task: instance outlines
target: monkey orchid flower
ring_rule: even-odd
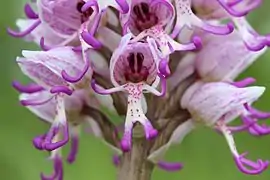
[[[165,58],[169,55],[175,51],[184,51],[193,50],[201,47],[201,43],[199,37],[194,37],[191,43],[182,44],[172,39],[168,34],[166,28],[171,28],[172,20],[175,15],[173,5],[168,1],[161,1],[157,0],[151,1],[146,0],[142,1],[132,1],[129,14],[123,16],[121,19],[122,27],[123,25],[124,34],[130,32],[135,36],[132,41],[134,42],[142,40],[148,37],[154,39],[160,51],[159,55],[161,58]]]
[[[244,157],[248,154],[247,153],[239,154],[236,148],[232,133],[232,132],[250,128],[251,127],[255,128],[253,124],[257,123],[250,118],[259,116],[263,114],[251,107],[251,104],[259,98],[263,93],[265,89],[264,87],[259,87],[255,86],[251,87],[242,87],[250,82],[244,81],[231,84],[222,82],[206,83],[199,81],[193,84],[185,93],[181,101],[181,106],[189,111],[192,119],[190,121],[194,123],[203,123],[211,127],[218,129],[224,136],[227,142],[232,153],[237,166],[242,173],[251,174],[259,174],[265,170],[268,167],[269,163],[268,161],[264,161],[260,159],[256,162],[252,162]],[[237,127],[233,127],[226,125],[234,120],[239,115],[245,123],[244,125]]]
[[[94,125],[95,121],[90,117],[85,116],[81,112],[83,108],[86,104],[93,107],[97,109],[101,107],[101,106],[112,107],[112,101],[106,97],[98,98],[94,93],[90,94],[86,89],[82,89],[73,92],[72,96],[65,96],[64,99],[65,108],[67,125],[69,128],[68,134],[64,134],[65,139],[69,137],[71,141],[71,148],[67,158],[67,163],[71,164],[75,161],[78,153],[79,145],[79,137],[82,125],[85,125],[85,122],[91,125],[91,128],[99,129],[98,125]],[[20,92],[21,92],[20,97],[21,102],[37,102],[43,99],[50,99],[52,95],[49,91],[44,88],[40,86],[33,84],[27,87],[23,86],[17,82],[14,82],[13,86]],[[41,104],[26,106],[30,111],[46,122],[52,125],[55,125],[56,117],[58,112],[56,110],[58,105],[57,99],[54,98],[49,101],[45,103]],[[62,155],[61,151],[62,147],[58,148],[53,150],[52,149],[50,158],[54,163],[54,173],[49,177],[41,173],[41,180],[56,179],[63,179],[63,164]],[[44,134],[33,139],[33,143],[35,147],[41,150],[46,149],[46,148],[50,142],[48,142],[48,134]],[[53,135],[52,139],[53,143],[61,142],[61,132],[59,131]],[[99,138],[103,138],[97,133],[93,134]]]
[[[39,106],[47,103],[51,101],[55,101],[55,109],[54,107],[55,115],[50,130],[46,135],[36,138],[34,145],[39,149],[54,150],[66,144],[69,139],[69,133],[66,115],[64,98],[68,96],[72,96],[75,91],[84,87],[83,84],[90,79],[92,74],[89,68],[89,62],[85,64],[83,61],[81,54],[74,52],[71,47],[65,47],[61,48],[56,48],[46,52],[38,51],[23,51],[23,57],[18,57],[17,62],[24,73],[30,78],[38,84],[25,87],[16,82],[12,85],[21,92],[30,93],[46,91],[48,96],[31,96],[26,99],[21,99],[21,103],[25,106]],[[61,133],[62,131],[63,139],[55,142],[53,140],[57,133]],[[76,83],[74,84],[67,81],[62,77],[63,75],[68,77],[70,81],[76,79]],[[65,73],[67,70],[70,74]]]
[[[158,65],[159,61],[158,59],[154,59],[150,49],[147,43],[138,42],[136,43],[129,43],[132,35],[128,34],[124,37],[123,37],[118,48],[114,53],[110,61],[110,67],[111,81],[115,87],[111,89],[102,89],[96,84],[94,80],[92,82],[92,87],[97,93],[102,94],[110,94],[119,91],[123,91],[127,93],[128,99],[128,104],[126,117],[125,124],[125,128],[123,137],[121,141],[121,146],[123,151],[129,151],[131,147],[132,131],[135,122],[139,122],[143,126],[145,133],[146,138],[149,139],[154,138],[158,133],[156,129],[152,126],[150,121],[148,120],[143,111],[142,104],[143,92],[150,92],[158,96],[164,96],[166,93],[166,82],[165,78],[162,74],[158,72]],[[158,84],[160,80],[162,91],[160,92],[155,88]]]
[[[38,136],[33,139],[33,143],[35,147],[41,150],[47,149],[50,143],[52,143],[50,146],[57,142],[60,147],[56,149],[52,148],[50,154],[50,158],[54,163],[54,173],[50,176],[45,176],[42,172],[41,177],[42,180],[55,179],[63,179],[63,166],[61,149],[61,145],[64,145],[69,138],[71,139],[71,147],[70,152],[67,158],[68,163],[72,164],[75,160],[78,152],[79,140],[79,128],[82,121],[79,113],[83,106],[84,100],[83,95],[83,91],[72,93],[72,96],[65,97],[64,101],[65,107],[64,111],[66,111],[68,115],[67,116],[59,117],[58,112],[61,110],[57,111],[56,110],[60,103],[54,98],[47,102],[43,104],[37,104],[29,106],[26,106],[29,110],[35,114],[43,120],[55,126],[56,129],[54,130],[53,134],[47,133],[43,135]],[[20,96],[21,102],[37,102],[43,99],[50,99],[52,94],[44,89],[36,92],[29,93],[23,92]],[[60,118],[66,118],[69,124],[65,124],[64,120],[66,119],[62,120],[62,124],[57,127],[56,121],[60,121],[54,117],[57,116]],[[62,133],[58,130],[62,126],[69,126],[69,131],[67,128],[63,135]],[[64,138],[63,142],[61,139],[62,134]],[[16,88],[21,91],[23,89]],[[61,141],[64,143],[59,144]],[[65,112],[60,112],[63,114]],[[17,85],[18,88],[18,82]]]

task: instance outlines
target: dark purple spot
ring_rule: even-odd
[[[81,1],[77,3],[77,7],[76,8],[79,13],[81,13],[81,23],[82,23],[86,22],[93,13],[94,11],[91,7],[86,10],[88,11],[82,12],[82,10],[81,10],[83,6],[85,3],[84,1]]]
[[[158,23],[158,16],[157,18],[156,14],[152,13],[150,9],[148,4],[143,2],[138,4],[133,7],[133,12],[136,16],[135,23],[136,26],[139,31],[144,31],[142,30],[148,29],[152,27]]]
[[[134,69],[135,61],[135,57],[134,53],[133,53],[129,54],[129,56],[127,58],[129,65],[129,67],[134,74],[135,72],[135,67]]]
[[[127,58],[128,63],[128,67],[126,69],[124,74],[125,76],[126,81],[127,81],[131,82],[136,83],[144,81],[146,81],[149,74],[148,70],[144,65],[143,67],[144,56],[142,53],[138,53],[135,55],[134,53],[130,53]]]
[[[85,3],[85,2],[82,1],[77,3],[77,7],[76,7],[78,12],[82,13],[82,10],[81,9]]]
[[[142,4],[141,2],[141,8],[144,14],[149,14],[149,8],[148,4],[143,2]]]
[[[137,71],[140,72],[141,72],[144,59],[144,57],[142,53],[137,53]]]

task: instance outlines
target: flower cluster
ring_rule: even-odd
[[[235,81],[236,77],[255,61],[270,45],[270,35],[259,35],[246,20],[246,15],[261,5],[261,0],[101,0],[37,0],[25,5],[24,9],[26,18],[17,20],[18,31],[7,29],[11,36],[34,42],[40,47],[40,51],[23,50],[22,57],[17,57],[16,61],[24,74],[35,82],[25,86],[15,80],[12,86],[21,93],[19,98],[22,105],[52,126],[47,132],[34,138],[33,145],[39,150],[51,152],[51,158],[54,163],[54,173],[50,176],[41,175],[42,180],[63,180],[62,148],[71,140],[71,149],[67,159],[69,163],[74,162],[78,149],[79,138],[82,127],[90,126],[92,134],[98,137],[119,154],[113,156],[114,164],[120,167],[123,154],[132,151],[133,139],[145,137],[150,149],[144,158],[162,169],[170,171],[181,170],[182,163],[171,163],[163,161],[162,157],[171,145],[181,142],[184,137],[199,124],[203,124],[223,134],[229,146],[236,164],[240,171],[247,174],[259,174],[267,168],[269,162],[261,160],[254,162],[246,158],[247,153],[240,154],[236,149],[232,134],[241,131],[246,131],[255,136],[270,134],[270,127],[259,122],[270,117],[270,113],[258,111],[251,105],[264,93],[265,87],[249,86],[256,80],[250,77],[240,81]],[[123,123],[120,130],[103,111],[109,111],[115,114],[124,115]],[[242,125],[235,127],[227,125],[238,117],[242,118]],[[184,120],[179,121],[179,114],[188,114]]]

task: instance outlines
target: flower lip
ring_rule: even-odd
[[[123,15],[123,20],[122,25],[123,23],[124,32],[126,32],[128,27],[131,30],[133,34],[138,34],[143,31],[152,27],[159,24],[163,26],[167,25],[168,21],[172,21],[171,20],[174,15],[174,9],[170,2],[168,2],[165,0],[155,0],[151,1],[145,0],[141,0],[141,1],[133,3],[130,8],[129,18],[128,16]]]
[[[127,81],[131,82],[136,83],[143,81],[146,81],[149,74],[149,73],[148,69],[144,66],[143,67],[144,56],[142,53],[138,52],[139,53],[130,53],[127,58],[128,63],[128,67],[125,71],[124,75],[126,80]]]
[[[152,84],[156,78],[157,74],[157,64],[156,64],[149,47],[147,43],[137,42],[136,43],[128,44],[122,54],[120,54],[118,58],[115,61],[114,67],[111,68],[112,73],[114,78],[118,84],[122,85],[128,82],[134,83],[145,82],[149,84]]]
[[[155,14],[150,11],[150,8],[148,4],[144,2],[143,2],[134,6],[132,10],[134,14],[136,17],[135,25],[139,31],[142,31],[149,28],[153,26],[158,23],[158,18]]]

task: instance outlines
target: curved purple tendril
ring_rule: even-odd
[[[45,89],[43,87],[33,83],[34,84],[23,85],[19,82],[17,81],[13,81],[12,84],[13,88],[14,88],[21,93],[27,93],[29,94],[39,92]]]
[[[228,22],[225,26],[216,26],[208,24],[205,23],[202,27],[203,30],[210,33],[217,35],[227,35],[233,32],[234,30],[234,24],[232,22]]]
[[[39,18],[38,14],[34,12],[34,11],[30,5],[31,4],[26,3],[24,7],[24,11],[26,15],[29,19],[38,19]]]
[[[174,39],[178,36],[182,29],[182,28],[176,25],[175,26],[172,31],[170,35],[171,38]]]
[[[94,19],[94,24],[93,22],[92,27],[90,31],[91,32],[83,31],[81,34],[82,39],[88,44],[92,46],[93,48],[98,49],[102,47],[101,41],[100,43],[94,36],[95,32],[96,32],[98,27],[100,23],[101,17],[104,12],[103,10],[98,14],[96,15]],[[83,5],[81,9],[83,13],[85,11],[92,6],[96,6],[98,13],[99,11],[98,5],[96,1],[88,1]]]
[[[47,51],[54,48],[55,47],[50,47],[45,44],[45,40],[43,36],[42,38],[41,36],[39,44],[41,49],[44,51]]]
[[[72,137],[71,138],[71,148],[67,159],[68,163],[72,164],[76,159],[76,156],[78,152],[79,140],[78,136],[74,136]]]
[[[236,1],[227,2],[226,4],[229,6],[234,6],[242,2],[244,0],[234,0]]]
[[[171,172],[178,171],[182,169],[183,167],[184,166],[180,163],[176,162],[171,162],[159,161],[157,164],[158,167],[163,170]],[[119,155],[113,155],[112,157],[112,161],[115,166],[119,166],[121,162],[120,157]]]
[[[32,141],[33,144],[35,148],[39,150],[43,150],[43,146],[42,143],[43,143],[46,136],[46,134],[42,135],[40,135],[35,137]]]
[[[180,48],[176,46],[174,48],[169,42],[168,45],[171,52],[178,51],[186,51],[199,50],[202,46],[201,38],[197,36],[195,36],[192,38],[192,42],[187,43],[183,44],[177,43],[175,44],[179,44],[181,45]]]
[[[243,88],[256,82],[256,79],[252,77],[248,77],[242,80],[231,83],[232,85],[238,87],[239,88]]]
[[[259,125],[256,120],[252,120],[252,118],[250,117],[246,117],[242,119],[243,122],[247,124],[250,123],[252,123],[252,124],[249,128],[249,133],[256,136],[260,136],[270,134],[270,127],[269,127],[266,125],[265,124]],[[256,123],[253,123],[254,121]]]
[[[115,0],[121,9],[122,10],[122,14],[127,14],[129,11],[129,6],[127,2],[125,1],[127,0]]]
[[[38,20],[36,21],[30,26],[25,30],[20,32],[15,31],[9,28],[7,30],[8,34],[14,37],[19,38],[24,37],[29,34],[38,27],[41,23],[41,22],[42,21]]]
[[[61,147],[68,143],[69,139],[69,129],[67,124],[66,124],[62,126],[63,127],[55,126],[57,127],[52,126],[44,140],[43,145],[42,145],[44,150],[51,151],[52,151]],[[52,142],[53,139],[58,132],[59,134],[60,128],[62,129],[63,135],[63,139],[57,142]]]
[[[248,154],[246,153],[242,153],[244,154],[239,155],[239,157],[234,157],[235,162],[237,166],[240,171],[246,174],[253,175],[259,174],[261,173],[268,167],[269,163],[268,161],[264,161],[260,159],[257,160],[257,162],[254,162],[247,159],[244,157]],[[251,169],[246,168],[245,166],[251,167],[249,168]]]
[[[244,105],[245,109],[249,112],[251,117],[259,119],[266,119],[270,118],[270,112],[266,112],[260,111],[254,108],[246,103]]]
[[[195,49],[198,50],[202,48],[202,41],[200,37],[198,36],[194,36],[193,38],[192,36],[192,41],[195,46]]]
[[[252,3],[245,6],[245,10],[241,13],[245,13],[246,11],[247,14],[260,6],[262,2],[261,0],[253,0]],[[233,3],[227,3],[227,5],[231,7],[236,5],[239,3],[235,3],[231,2]],[[240,2],[241,4],[241,1]]]
[[[161,93],[160,97],[164,97],[166,94],[167,90],[167,86],[166,79],[163,74],[160,73],[156,74],[160,77],[161,83]]]
[[[252,125],[256,123],[256,121],[247,121],[246,118],[248,117],[244,116],[241,116],[241,118],[243,122],[243,124],[238,126],[227,126],[228,129],[232,132],[239,132],[248,130]]]
[[[24,106],[37,106],[42,105],[48,102],[53,99],[54,96],[51,97],[43,101],[37,102],[33,100],[20,100],[20,103]]]
[[[81,33],[81,35],[84,41],[88,44],[92,46],[93,48],[98,49],[102,47],[101,41],[100,43],[92,34],[91,34],[85,31]]]
[[[49,46],[45,44],[45,39],[46,38],[42,37],[41,36],[39,44],[41,49],[44,51],[48,51],[54,48],[56,48],[59,46]],[[75,46],[77,47],[72,47],[72,50],[76,52],[80,52],[81,54],[82,48],[81,46]]]
[[[111,89],[107,90],[104,90],[100,89],[97,87],[95,79],[92,79],[91,84],[92,89],[97,93],[103,95],[107,95],[113,93],[109,91]]]
[[[260,136],[262,135],[253,128],[249,128],[248,131],[251,135],[256,136]]]
[[[146,139],[148,140],[152,140],[153,139],[158,135],[158,131],[154,128],[149,120],[146,120],[144,124],[142,124],[144,129]]]
[[[42,180],[55,180],[57,177],[57,180],[63,180],[63,163],[61,157],[59,157],[57,156],[53,158],[54,164],[54,171],[52,175],[48,176],[46,176],[42,173],[41,172],[41,176],[40,174]]]
[[[231,15],[236,17],[240,17],[245,16],[250,12],[248,11],[244,11],[242,12],[236,11],[230,6],[225,2],[223,1],[225,0],[217,0],[220,5]],[[240,3],[239,1],[238,3]]]
[[[73,91],[73,90],[70,89],[66,86],[56,86],[52,87],[50,91],[52,94],[59,93],[63,93],[68,95],[72,95]]]
[[[93,0],[89,0],[86,2],[85,3],[82,7],[81,10],[83,12],[87,11],[90,7],[94,6],[97,10],[98,13],[99,11],[99,7],[97,1]]]
[[[123,152],[129,152],[131,150],[131,146],[132,142],[131,144],[132,138],[132,128],[128,130],[126,128],[125,131],[121,140],[120,145],[121,148]]]
[[[76,83],[83,79],[83,78],[88,71],[89,67],[90,67],[90,63],[89,60],[86,60],[85,65],[82,71],[83,72],[78,73],[75,77],[73,77],[67,74],[65,70],[62,71],[61,74],[64,80],[66,80],[68,82],[72,83]]]
[[[265,124],[262,124],[260,125],[256,123],[257,124],[255,124],[251,127],[257,132],[259,133],[257,134],[261,135],[259,136],[266,135],[270,134],[270,127]]]
[[[255,45],[251,45],[246,42],[244,42],[244,43],[248,50],[252,51],[256,51],[254,52],[262,50],[264,47],[268,46],[268,42],[269,44],[268,40],[264,40],[260,42],[257,42],[259,43]]]
[[[183,167],[183,165],[181,163],[177,162],[171,162],[159,161],[157,164],[160,169],[171,172],[178,171],[182,169]]]
[[[116,166],[120,165],[120,161],[121,163],[120,158],[118,155],[113,155],[112,157],[112,161],[115,166]]]
[[[77,47],[73,47],[72,50],[76,52],[82,52],[82,46],[75,46]]]

